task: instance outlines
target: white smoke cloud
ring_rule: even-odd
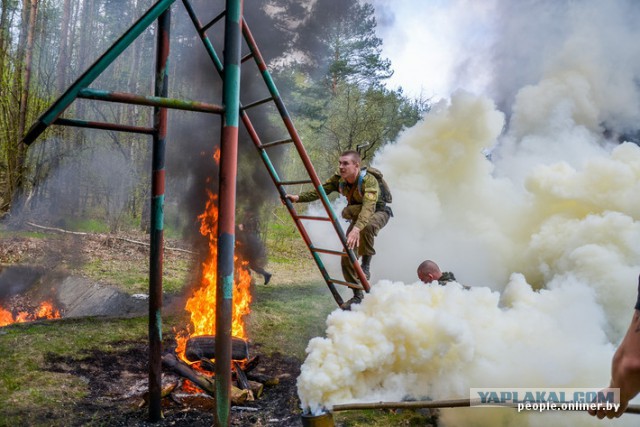
[[[391,59],[395,74],[389,80],[390,86],[402,86],[406,93],[412,96],[422,95],[428,98],[439,99],[447,97],[457,88],[462,86],[469,90],[482,91],[490,82],[489,56],[476,53],[488,51],[493,42],[493,29],[496,16],[496,0],[477,1],[463,0],[440,2],[422,2],[418,5],[414,0],[396,0],[392,2],[381,0],[374,0],[378,25],[378,35],[384,40],[382,55]]]
[[[594,301],[593,292],[580,283],[568,283],[554,291],[533,292],[521,275],[514,274],[503,296],[484,287],[474,287],[469,292],[456,283],[446,286],[380,281],[360,306],[350,312],[336,311],[328,317],[327,338],[314,338],[309,345],[309,354],[298,381],[303,407],[317,408],[340,403],[357,401],[400,400],[405,397],[445,399],[455,396],[468,397],[469,387],[512,387],[516,384],[525,384],[530,387],[576,387],[606,381],[607,373],[592,367],[607,365],[612,348],[600,330],[603,320],[602,310]],[[489,411],[494,422],[497,417],[512,418],[501,411]],[[585,352],[584,343],[597,342],[599,346],[587,345],[592,351]],[[555,351],[549,343],[562,343]]]
[[[354,401],[400,400],[407,397],[440,399],[468,397],[469,387],[599,387],[608,384],[611,357],[631,318],[640,264],[640,148],[632,143],[618,144],[613,135],[636,130],[639,103],[637,54],[625,60],[621,54],[636,30],[629,25],[638,14],[631,2],[588,2],[523,2],[521,14],[505,2],[496,2],[496,11],[514,13],[514,22],[523,21],[527,13],[554,10],[529,17],[535,23],[549,19],[549,34],[537,27],[543,42],[527,44],[512,36],[513,25],[505,26],[496,46],[503,49],[510,40],[515,47],[539,46],[530,56],[540,61],[518,74],[511,74],[502,88],[496,83],[489,92],[503,95],[498,105],[508,101],[508,108],[499,107],[489,98],[459,90],[438,104],[424,119],[379,153],[374,162],[383,172],[393,191],[395,216],[379,234],[372,266],[373,290],[353,312],[336,311],[328,317],[326,337],[312,339],[298,384],[302,407],[313,410]],[[441,419],[444,425],[541,425],[598,425],[602,422],[582,414],[519,414],[513,410],[443,410]],[[424,259],[433,259],[472,289],[467,291],[455,284],[444,287],[416,283],[416,266]],[[634,418],[627,415],[616,421],[621,425],[632,425]],[[494,68],[495,82],[504,74]]]

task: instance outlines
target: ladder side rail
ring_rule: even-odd
[[[256,131],[252,124],[246,111],[240,107],[240,117],[252,140],[258,149],[260,156],[268,170],[269,174],[292,218],[299,232],[311,254],[326,283],[338,305],[343,304],[343,299],[331,281],[329,275],[319,254],[313,251],[313,245],[309,236],[304,226],[301,221],[296,219],[298,216],[293,204],[286,197],[286,191],[280,183],[279,176],[265,150],[260,147],[261,143]],[[223,65],[214,49],[212,44],[202,29],[202,27],[189,1],[190,0],[183,0],[186,9],[214,65],[221,77],[223,76]]]
[[[345,286],[354,289],[363,290],[364,288],[359,284],[355,283],[347,282],[343,280],[331,278],[330,281],[333,283]]]
[[[270,76],[259,51],[243,17],[242,22],[243,33],[252,55],[266,83],[285,125],[310,177],[321,197],[323,205],[329,216],[346,252],[354,266],[365,291],[369,292],[370,286],[352,250],[346,246],[346,237],[331,206],[308,156],[290,119],[288,113]],[[250,123],[248,115],[241,107],[241,118],[251,136],[253,132],[252,139],[258,150],[283,201],[294,221],[305,243],[309,249],[334,297],[339,305],[342,299],[330,280],[330,278],[318,253],[312,251],[313,246],[305,228],[300,221],[296,219],[298,215],[293,205],[286,197],[286,190],[280,185],[278,176],[270,160],[262,148],[257,134]],[[224,72],[223,65],[214,49],[212,44],[206,35],[189,1],[183,0],[186,9],[217,71],[222,78]]]
[[[30,145],[51,123],[63,113],[76,98],[80,90],[86,88],[146,29],[166,10],[172,5],[175,0],[159,0],[146,12],[91,65],[36,121],[24,136],[22,140],[26,145]]]
[[[205,32],[214,22],[215,20],[206,27],[207,28],[203,27],[192,6],[189,0],[183,0],[183,4],[188,14],[191,19],[193,24],[196,29],[199,36],[204,45],[205,49],[209,55],[214,64],[216,69],[222,78],[223,72],[223,64],[216,52],[211,42]],[[225,14],[223,12],[221,15]]]
[[[366,292],[369,292],[370,286],[366,277],[360,266],[354,251],[348,248],[345,234],[322,186],[309,157],[295,128],[289,114],[270,74],[244,17],[242,23],[242,31],[246,41],[263,78],[273,98],[274,102],[291,137],[298,153],[301,158],[306,170],[313,182],[314,186],[327,213],[333,220],[332,222],[340,240]]]
[[[313,244],[303,224],[298,215],[293,203],[285,197],[287,193],[281,182],[278,174],[271,160],[264,149],[259,149],[259,153],[262,160],[267,169],[272,180],[277,189],[280,196],[288,210],[299,232],[311,254],[327,285],[338,305],[343,304],[343,299],[333,284],[330,280],[330,276],[321,258],[317,252],[313,250]],[[260,147],[261,143],[260,139],[247,114],[244,110],[241,110],[241,118],[255,146]]]

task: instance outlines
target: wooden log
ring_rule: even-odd
[[[215,372],[215,363],[211,360],[205,358],[201,358],[203,359],[200,359],[200,368],[210,372]]]
[[[161,398],[164,398],[170,395],[178,385],[178,381],[170,383],[162,388],[161,393]],[[149,403],[149,392],[147,391],[142,395],[143,399],[138,405],[139,409],[143,407]]]
[[[253,370],[258,364],[260,360],[260,356],[256,355],[248,360],[247,362],[242,365],[242,368],[245,373],[247,373]]]
[[[262,383],[254,381],[249,380],[248,383],[251,390],[253,394],[256,399],[260,398],[263,394],[264,386]]]
[[[258,373],[247,373],[247,376],[248,380],[252,381],[259,382],[268,387],[270,386],[274,386],[279,384],[279,378],[275,377],[270,377],[266,375]]]
[[[246,390],[250,389],[247,377],[245,373],[240,366],[236,361],[233,361],[232,364],[234,371],[236,375],[236,381],[239,389]]]
[[[215,381],[194,371],[185,363],[179,360],[174,354],[169,353],[162,356],[162,362],[167,366],[183,377],[188,379],[201,389],[211,396],[215,397]],[[239,388],[232,386],[231,389],[231,403],[237,405],[245,403],[248,399],[250,394],[250,390],[240,390]]]
[[[79,235],[85,236],[91,234],[84,232],[77,232],[53,227],[49,227],[40,225],[30,222],[26,222],[26,224],[32,227],[44,230],[51,231],[68,234]],[[115,236],[109,236],[109,238],[125,241],[127,242],[145,246],[150,246],[150,243],[138,241],[126,238]],[[165,246],[164,249],[192,254],[196,254],[196,252],[179,248],[169,247]],[[93,234],[91,235],[102,237],[107,237],[102,234]]]

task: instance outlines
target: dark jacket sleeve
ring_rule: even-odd
[[[640,310],[640,275],[639,277],[638,290],[638,294],[636,303],[635,308],[636,310]]]

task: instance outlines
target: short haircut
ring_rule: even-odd
[[[349,156],[356,163],[360,164],[361,162],[361,157],[359,153],[357,151],[353,150],[345,150],[347,151],[343,151],[340,155],[340,157]]]
[[[439,267],[434,261],[430,260],[425,260],[419,265],[418,270],[418,274],[427,274],[432,273],[430,274],[435,274],[440,272],[440,268]]]

